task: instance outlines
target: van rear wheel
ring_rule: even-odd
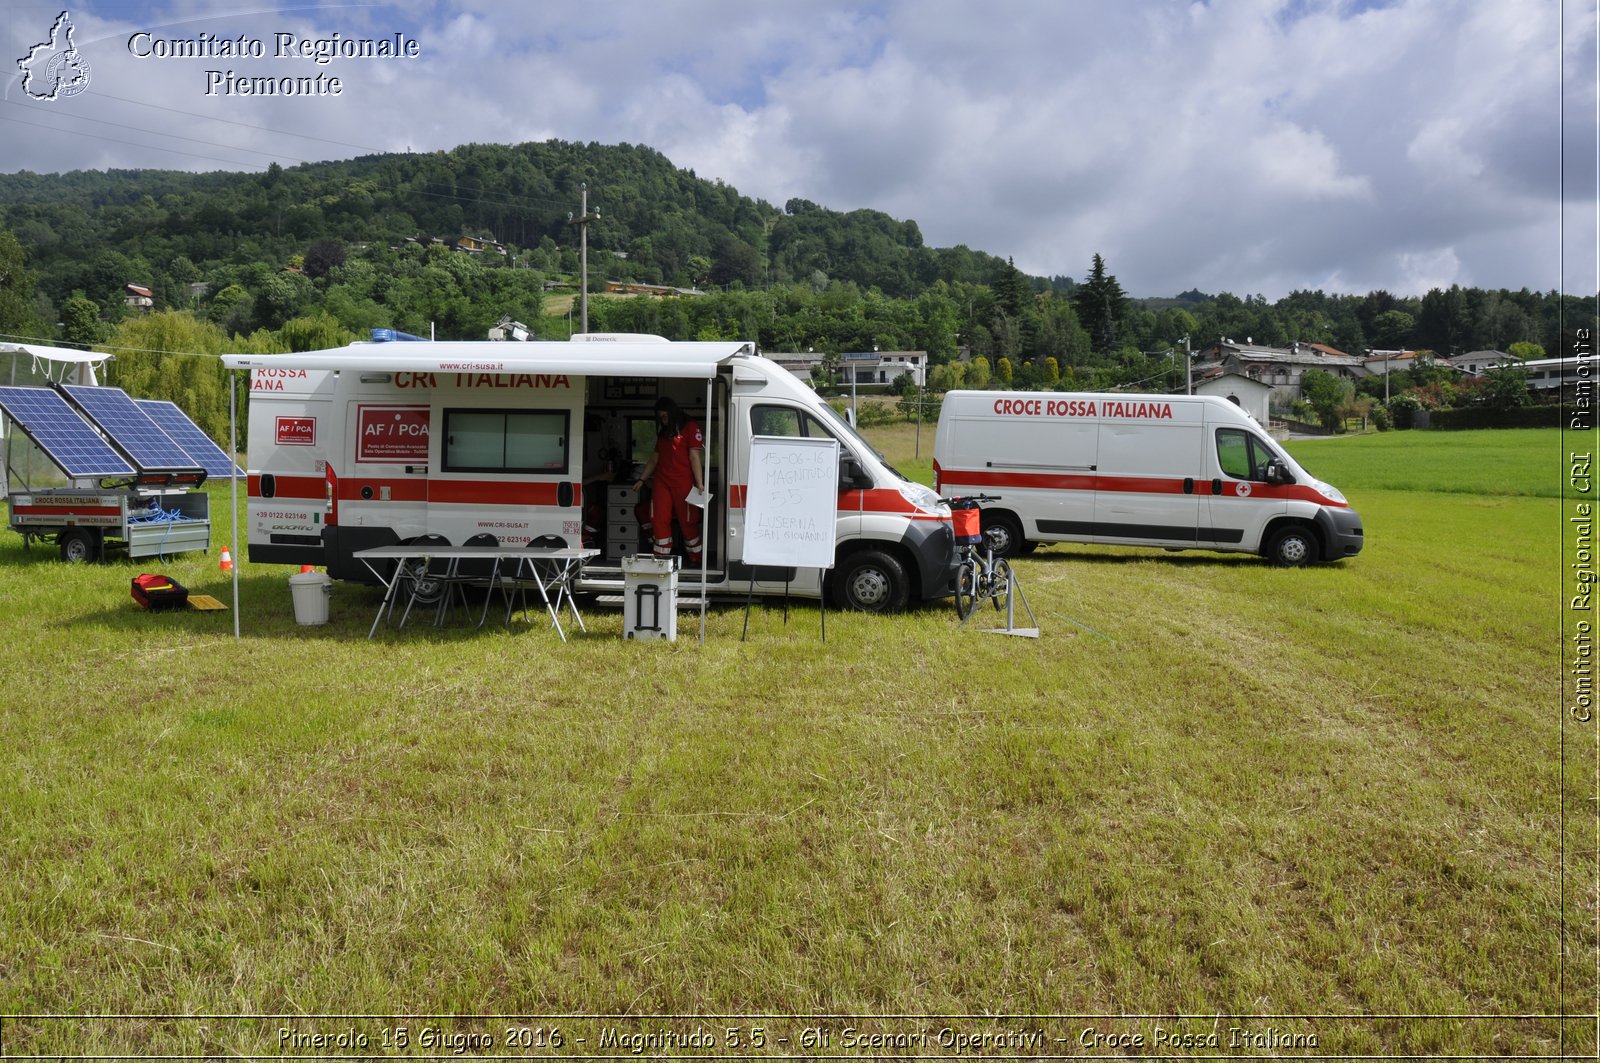
[[[897,612],[904,609],[909,599],[909,583],[903,566],[895,557],[881,550],[869,549],[852,553],[840,567],[833,580],[835,603],[842,609],[873,613]]]
[[[1319,545],[1314,533],[1303,526],[1289,526],[1275,533],[1264,552],[1268,562],[1279,567],[1301,567],[1318,556]]]

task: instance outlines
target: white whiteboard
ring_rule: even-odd
[[[839,443],[831,438],[753,436],[746,498],[743,561],[750,565],[776,565],[827,569],[834,565],[839,469]]]

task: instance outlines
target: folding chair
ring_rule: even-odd
[[[469,585],[486,584],[484,606],[478,626],[482,627],[486,621],[489,606],[497,586],[503,583],[499,569],[500,561],[497,557],[477,559],[458,559],[452,570],[451,587],[460,591],[463,607],[467,605],[466,590]],[[463,547],[499,547],[498,537],[486,532],[472,535],[462,543]]]
[[[407,602],[399,626],[404,628],[412,608],[419,602],[436,604],[435,621],[436,626],[442,619],[444,602],[448,601],[450,566],[449,560],[428,557],[429,547],[450,547],[450,541],[442,535],[428,534],[416,538],[406,545],[417,550],[417,555],[404,561],[409,571],[395,577],[407,581],[402,585],[409,588]]]

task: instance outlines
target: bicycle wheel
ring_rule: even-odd
[[[979,598],[979,577],[976,563],[969,558],[960,563],[956,580],[955,605],[958,615],[963,622],[973,611]]]
[[[1010,566],[1007,560],[1002,557],[995,561],[992,574],[990,578],[990,593],[996,611],[1003,611],[1009,603],[1011,586],[1010,577]]]

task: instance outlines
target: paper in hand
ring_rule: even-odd
[[[695,488],[691,488],[686,497],[686,501],[691,505],[702,509],[706,508],[711,496],[708,492]]]

